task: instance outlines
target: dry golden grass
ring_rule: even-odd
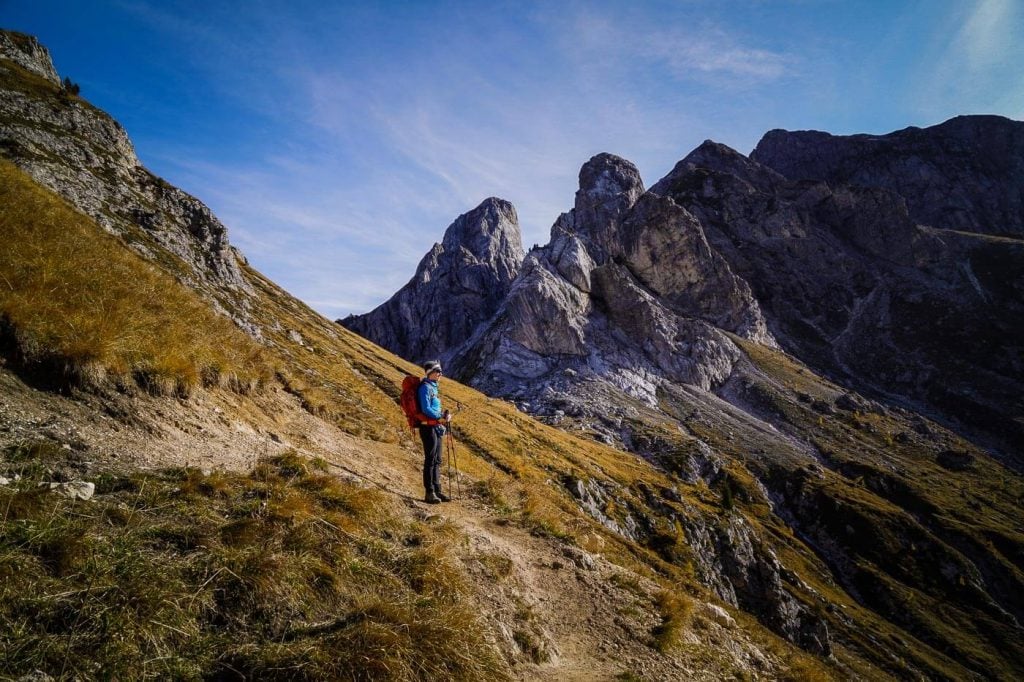
[[[40,490],[29,470],[17,486],[0,488],[0,652],[0,677],[18,677],[39,668],[66,679],[281,679],[506,680],[508,667],[485,640],[485,629],[473,606],[464,569],[450,554],[451,530],[403,521],[393,500],[379,492],[357,488],[322,474],[322,464],[293,454],[263,460],[250,475],[216,472],[206,475],[191,469],[101,478],[97,497],[85,506]]]
[[[125,384],[134,382],[156,393],[185,393],[200,385],[226,385],[238,390],[249,390],[272,376],[263,350],[228,320],[214,313],[196,294],[124,247],[116,238],[104,232],[95,222],[69,207],[62,199],[37,184],[9,161],[0,161],[0,269],[0,333],[24,363],[34,364],[79,384],[98,385],[110,380]]]
[[[662,621],[654,628],[653,635],[654,647],[661,652],[668,652],[679,644],[682,633],[688,627],[692,617],[694,608],[693,601],[687,596],[677,590],[662,589],[655,596],[655,605]]]

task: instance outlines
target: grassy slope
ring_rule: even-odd
[[[25,364],[43,364],[86,383],[99,383],[108,378],[120,383],[137,382],[155,391],[185,393],[199,385],[221,384],[247,390],[268,379],[273,372],[261,348],[222,316],[216,315],[198,295],[124,247],[119,240],[97,228],[94,222],[39,185],[9,161],[0,160],[0,239],[5,244],[0,256],[0,335]]]
[[[349,509],[365,495],[315,471],[315,463],[272,461],[248,476],[178,470],[145,475],[114,471],[99,482],[97,502],[84,505],[46,495],[35,484],[47,478],[45,458],[62,456],[42,446],[5,451],[5,475],[23,477],[14,486],[0,487],[0,555],[6,672],[19,674],[39,667],[64,674],[197,675],[238,669],[262,676],[293,675],[300,661],[312,679],[377,670],[379,676],[490,679],[509,673],[490,646],[470,635],[485,631],[473,621],[473,593],[460,587],[466,575],[445,558],[446,533],[407,524],[390,501],[369,497],[364,509]],[[250,303],[266,331],[266,346],[257,346],[179,282],[123,247],[122,243],[4,161],[2,226],[11,248],[0,261],[6,289],[0,298],[8,343],[3,354],[37,377],[50,372],[59,385],[132,391],[135,385],[185,394],[200,384],[222,391],[220,376],[236,377],[230,384],[260,391],[259,382],[280,381],[313,413],[358,436],[418,449],[395,402],[402,375],[416,369],[323,318],[250,269],[245,272],[256,292]],[[663,612],[663,625],[651,634],[653,647],[668,652],[679,646],[696,597],[709,598],[686,569],[611,533],[582,512],[559,482],[567,477],[608,479],[624,487],[671,484],[664,476],[634,457],[539,424],[505,403],[448,382],[445,399],[463,404],[459,419],[460,465],[471,493],[505,519],[557,542],[601,549],[608,558],[664,585],[655,606]],[[822,666],[748,620],[745,630],[795,672],[828,677]],[[417,669],[414,657],[439,646],[438,658],[460,668]],[[353,660],[350,651],[367,647],[372,652]],[[708,651],[707,666],[720,665],[718,656]]]
[[[470,599],[470,577],[452,556],[453,527],[407,521],[389,496],[339,481],[322,462],[286,455],[262,461],[249,475],[179,470],[150,474],[108,475],[100,480],[97,500],[87,504],[59,498],[31,485],[0,492],[4,512],[0,532],[0,642],[4,672],[18,674],[38,669],[66,678],[195,679],[212,676],[221,679],[508,679],[509,667],[485,641],[485,629]],[[15,465],[37,466],[48,457],[46,448],[5,453]]]

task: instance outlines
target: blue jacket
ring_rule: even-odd
[[[431,419],[440,420],[443,415],[437,382],[427,379],[423,379],[420,384],[418,391],[418,402],[421,413]]]

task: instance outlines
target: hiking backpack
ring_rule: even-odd
[[[418,390],[422,380],[418,377],[410,374],[405,377],[403,381],[400,402],[403,412],[407,419],[410,428],[414,429],[421,424],[435,425],[439,422],[428,417],[420,412],[418,397]]]

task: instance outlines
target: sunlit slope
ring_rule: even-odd
[[[1004,542],[988,567],[997,583],[1018,584],[1020,535],[1010,518],[1023,488],[1017,478],[970,445],[928,421],[933,438],[922,454],[919,441],[904,434],[918,418],[903,412],[883,417],[855,411],[824,415],[813,410],[814,396],[843,393],[783,354],[744,342],[753,378],[748,390],[762,392],[764,420],[780,422],[778,430],[723,401],[719,412],[702,399],[687,403],[688,430],[713,446],[726,460],[726,476],[710,486],[703,481],[688,484],[672,472],[674,456],[684,455],[694,439],[680,436],[679,426],[653,411],[640,412],[642,425],[662,454],[655,466],[632,455],[539,423],[505,403],[445,379],[443,397],[457,413],[461,468],[472,480],[475,493],[495,509],[539,533],[609,556],[619,563],[682,586],[691,594],[705,594],[695,553],[703,551],[687,537],[687,528],[744,525],[800,579],[786,588],[819,612],[828,624],[842,669],[928,670],[933,675],[960,677],[970,674],[962,667],[987,668],[1008,679],[1014,675],[1017,627],[987,615],[978,580],[961,554],[958,524],[971,523],[973,543]],[[260,296],[260,316],[281,322],[281,332],[270,337],[300,383],[293,388],[311,407],[349,431],[368,438],[404,444],[415,456],[419,447],[396,405],[402,375],[419,369],[324,319],[252,272]],[[920,462],[907,476],[926,475],[912,485],[927,488],[930,474],[942,483],[926,494],[940,499],[972,487],[997,510],[993,515],[947,522],[920,522],[906,502],[870,472],[892,459]],[[809,516],[821,505],[821,516],[793,527],[772,511],[775,503],[765,498],[754,474],[789,477]],[[582,484],[599,486],[606,493],[599,513],[622,529],[637,522],[643,529],[635,543],[598,523],[572,491]],[[862,567],[857,574],[877,583],[843,583],[816,549],[835,532],[844,560]],[[971,472],[952,472],[936,463],[935,454],[958,448],[975,459]],[[836,464],[807,469],[807,442],[831,443]],[[929,560],[951,560],[959,572],[949,579],[930,577]],[[963,577],[957,604],[939,609],[939,600]],[[906,564],[900,547],[922,553],[918,564]],[[789,410],[800,417],[792,428],[779,417]],[[864,427],[871,419],[885,421],[885,430]],[[845,460],[861,459],[863,470],[853,470]],[[677,396],[665,396],[666,403],[686,403]],[[956,627],[942,625],[945,610]],[[979,631],[976,624],[988,622],[992,629]],[[288,333],[300,329],[301,344]],[[886,648],[878,649],[878,637],[886,637]],[[892,604],[893,595],[908,595]]]
[[[185,394],[198,385],[222,385],[248,391],[272,376],[272,367],[262,348],[227,319],[211,310],[208,302],[160,268],[125,248],[123,244],[49,190],[45,190],[9,161],[0,159],[0,332],[0,339],[24,366],[49,374],[51,380],[99,384],[106,380],[119,384],[138,384],[154,391]]]

